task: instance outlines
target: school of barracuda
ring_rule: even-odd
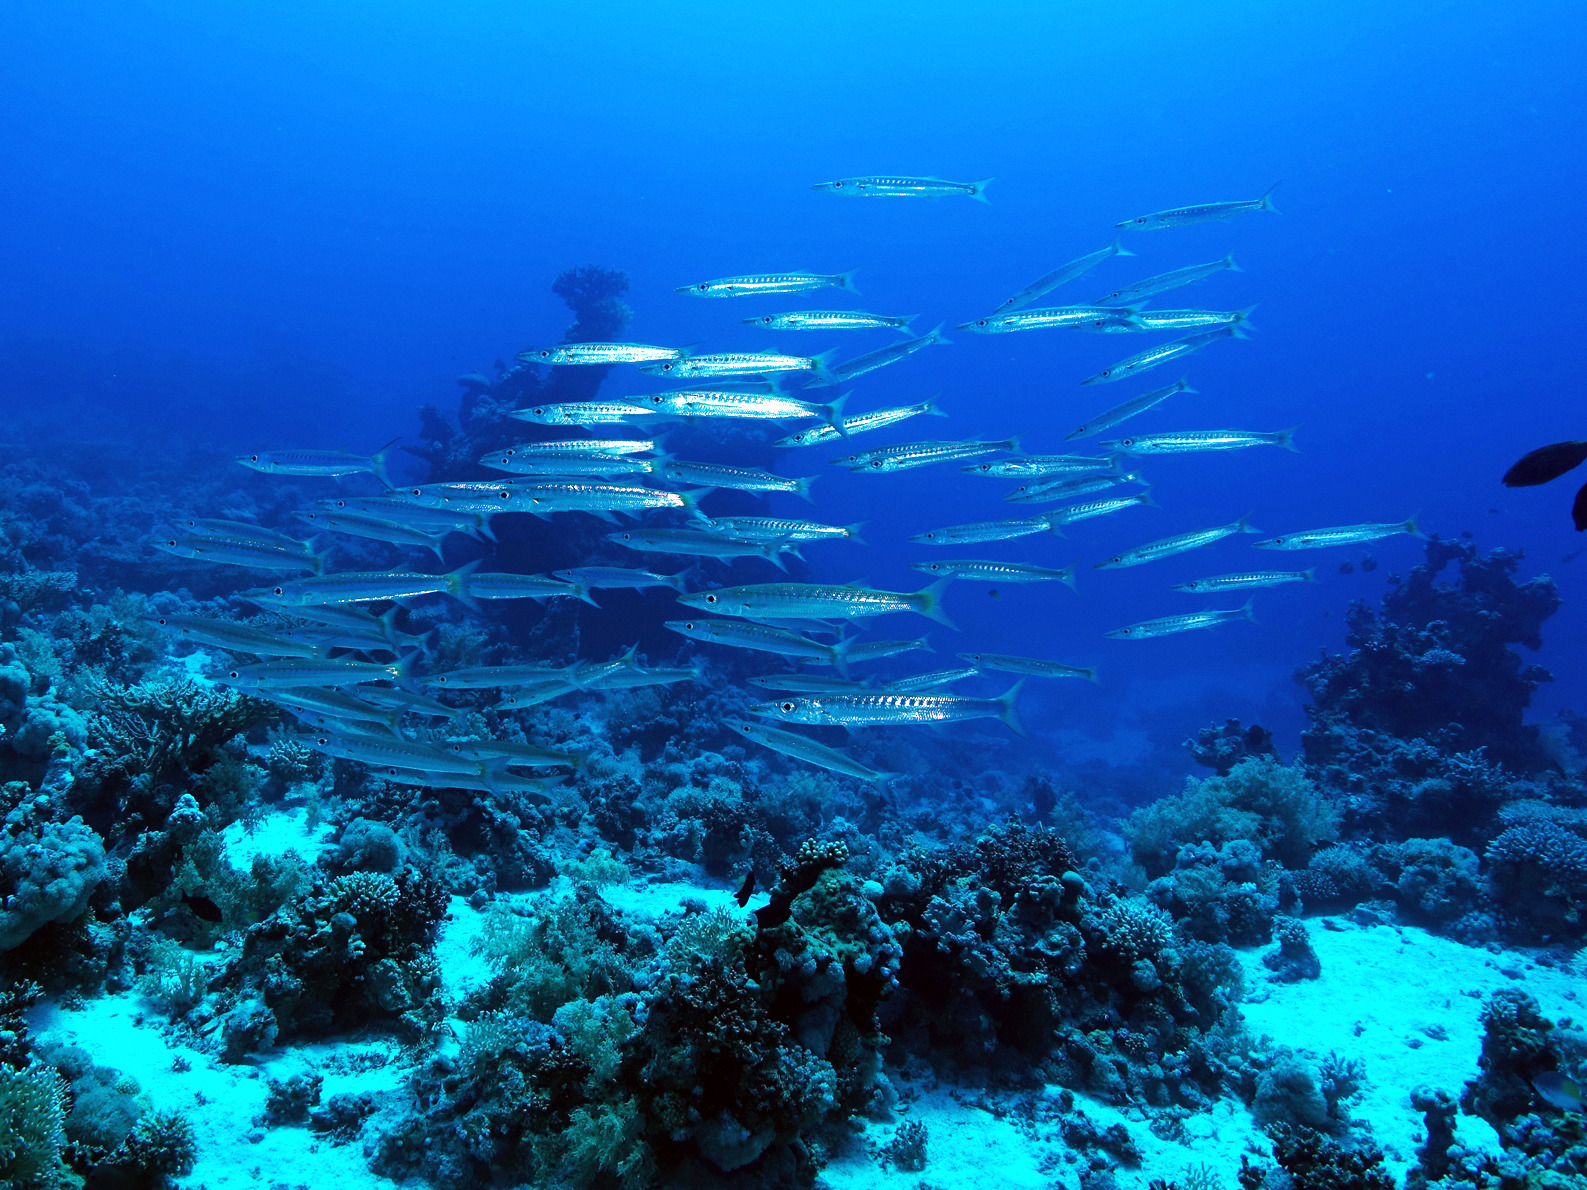
[[[698,669],[642,666],[634,653],[562,666],[500,665],[421,673],[429,642],[396,629],[395,613],[410,600],[439,594],[477,609],[481,600],[575,598],[597,606],[594,590],[670,587],[692,616],[665,625],[691,641],[775,655],[835,672],[764,673],[747,681],[778,696],[749,708],[759,719],[725,724],[748,740],[797,760],[879,784],[891,778],[793,727],[912,725],[995,717],[1023,736],[1016,700],[1029,677],[1097,679],[1096,670],[1053,659],[965,651],[956,667],[923,672],[882,685],[850,674],[852,666],[931,647],[927,639],[869,640],[850,629],[871,618],[912,612],[951,628],[942,599],[953,581],[1077,583],[1075,570],[986,557],[913,562],[933,582],[906,592],[785,580],[687,592],[682,574],[596,564],[541,574],[488,572],[476,562],[450,571],[333,572],[320,534],[353,536],[444,556],[443,541],[456,532],[493,542],[492,518],[509,514],[616,517],[668,509],[677,524],[620,527],[607,536],[648,563],[657,554],[723,561],[757,557],[781,571],[805,542],[860,541],[859,526],[788,517],[710,516],[701,503],[716,489],[793,494],[809,502],[815,475],[784,476],[762,469],[676,459],[642,428],[660,419],[773,421],[791,428],[776,447],[839,446],[833,465],[875,475],[973,460],[959,472],[1019,482],[1005,497],[1012,503],[1061,505],[1035,515],[925,529],[908,540],[934,546],[1010,541],[1154,502],[1146,476],[1124,465],[1162,454],[1292,446],[1293,430],[1190,429],[1105,439],[1096,455],[1026,454],[1019,439],[905,441],[867,449],[853,439],[925,415],[945,416],[936,399],[850,414],[848,390],[826,401],[805,398],[949,341],[938,328],[913,335],[915,316],[802,308],[745,317],[743,324],[771,331],[893,331],[907,337],[845,359],[841,347],[808,356],[757,350],[709,353],[636,343],[569,343],[522,352],[519,360],[549,367],[626,365],[692,386],[622,399],[542,405],[512,412],[514,418],[577,433],[487,454],[480,464],[509,478],[395,488],[386,471],[388,445],[371,456],[310,449],[255,452],[236,461],[265,475],[341,477],[369,473],[386,489],[376,496],[336,495],[296,514],[318,536],[303,541],[244,522],[191,517],[153,546],[179,556],[290,576],[245,594],[255,605],[301,623],[274,631],[200,616],[171,616],[158,622],[171,635],[243,658],[218,681],[274,701],[301,721],[303,743],[327,755],[371,765],[395,782],[511,793],[544,793],[583,757],[530,742],[447,739],[444,730],[406,725],[452,721],[463,713],[423,691],[499,689],[501,710],[526,708],[574,693],[688,682]],[[1271,189],[1258,199],[1187,206],[1121,221],[1114,241],[1043,274],[986,315],[957,325],[971,333],[1012,334],[1055,329],[1111,334],[1189,333],[1130,355],[1079,383],[1117,383],[1248,333],[1250,310],[1149,310],[1147,300],[1238,266],[1231,255],[1121,285],[1089,304],[1032,305],[1113,258],[1133,256],[1121,233],[1203,224],[1273,208]],[[712,299],[800,295],[835,288],[857,296],[854,271],[753,273],[687,284],[675,292]],[[929,178],[844,178],[813,187],[831,194],[859,197],[986,199],[987,183]],[[1134,567],[1256,531],[1243,519],[1121,549],[1094,568]],[[1327,548],[1419,531],[1415,519],[1302,530],[1253,543],[1270,550]],[[1112,639],[1149,639],[1253,617],[1250,600],[1240,606],[1171,614],[1108,631]],[[1311,569],[1238,571],[1175,584],[1169,590],[1202,595],[1315,581]],[[1184,377],[1096,413],[1063,439],[1091,438],[1192,389]],[[990,671],[1017,676],[1001,697],[977,699],[946,692],[958,682]]]

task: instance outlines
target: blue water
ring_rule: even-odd
[[[1553,573],[1566,600],[1541,659],[1556,675],[1536,711],[1585,705],[1583,567],[1567,512],[1573,486],[1505,492],[1497,478],[1526,449],[1584,432],[1579,373],[1584,244],[1583,8],[1565,3],[1335,3],[1105,6],[805,3],[801,5],[148,3],[9,6],[0,17],[0,134],[7,182],[0,193],[0,398],[13,444],[95,437],[231,453],[264,445],[368,449],[414,428],[419,404],[455,404],[455,376],[558,338],[570,319],[548,284],[566,266],[597,262],[629,273],[633,341],[740,348],[869,350],[886,336],[765,335],[737,321],[765,310],[847,302],[696,301],[673,287],[741,271],[858,268],[864,308],[953,324],[975,316],[1045,271],[1109,241],[1115,221],[1181,203],[1254,197],[1277,181],[1279,214],[1130,238],[1138,258],[1113,260],[1054,299],[1087,301],[1115,283],[1234,252],[1244,269],[1158,299],[1156,306],[1258,307],[1251,341],[1215,345],[1187,368],[1197,390],[1134,424],[1143,429],[1299,427],[1299,455],[1268,449],[1150,464],[1160,510],[1132,511],[1050,538],[941,553],[1081,565],[1080,589],[955,587],[948,606],[962,633],[935,632],[941,662],[961,647],[1023,653],[1100,667],[1103,684],[1032,684],[1026,717],[1057,759],[1121,765],[1173,751],[1200,724],[1236,714],[1275,726],[1287,751],[1302,721],[1292,670],[1342,639],[1344,607],[1420,556],[1412,538],[1306,556],[1323,582],[1257,594],[1259,622],[1144,643],[1103,640],[1106,628],[1202,605],[1166,584],[1272,561],[1237,539],[1179,560],[1110,574],[1089,569],[1106,551],[1247,515],[1266,532],[1421,515],[1428,530],[1527,551],[1526,573]],[[1057,332],[982,339],[949,332],[953,341],[858,382],[852,404],[861,410],[940,394],[950,418],[871,439],[1022,434],[1028,449],[1054,452],[1073,423],[1177,372],[1086,390],[1077,381],[1147,340]],[[821,470],[817,516],[866,523],[866,544],[812,547],[815,577],[914,588],[912,532],[1007,514],[1001,484],[944,470],[850,477],[817,447],[778,464],[789,475]],[[842,201],[809,188],[833,176],[889,172],[994,180],[989,203]],[[644,391],[635,373],[616,371],[604,394]],[[1377,571],[1335,572],[1371,552]],[[776,514],[805,515],[793,497],[776,497]]]

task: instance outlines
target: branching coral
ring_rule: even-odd
[[[155,780],[168,777],[176,767],[198,773],[214,762],[216,749],[236,735],[279,718],[279,709],[272,703],[227,689],[201,687],[189,680],[145,682],[131,687],[101,682],[92,694],[96,709],[90,718],[91,738],[105,769],[118,769],[130,775],[146,774]]]

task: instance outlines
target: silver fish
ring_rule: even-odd
[[[1029,478],[1036,479],[1064,475],[1075,475],[1118,469],[1114,459],[1068,455],[1028,455],[1013,458],[984,461],[960,468],[961,472],[1000,478]]]
[[[1272,587],[1295,582],[1315,582],[1315,572],[1312,568],[1301,571],[1276,571],[1240,572],[1192,580],[1172,585],[1169,589],[1188,593],[1207,594],[1227,590]]]
[[[878,660],[915,651],[934,651],[927,638],[922,637],[911,640],[884,640],[872,641],[858,640],[849,645],[849,659],[851,664],[866,661]]]
[[[635,667],[606,677],[592,688],[603,691],[629,689],[660,685],[669,685],[684,681],[698,681],[703,671],[700,667],[662,667],[650,668]]]
[[[993,653],[959,653],[959,658],[982,669],[1048,678],[1065,678],[1076,677],[1097,682],[1096,670],[1092,668],[1072,666],[1054,661]]]
[[[466,713],[466,709],[451,707],[416,692],[398,687],[370,686],[360,686],[359,692],[367,702],[404,713],[410,713],[433,719],[457,720]]]
[[[1103,492],[1124,483],[1145,483],[1144,478],[1138,473],[1120,472],[1087,477],[1034,480],[1020,486],[1003,497],[1008,502],[1035,503],[1056,502],[1075,499]]]
[[[1018,735],[1025,737],[1027,733],[1017,711],[1016,700],[1024,682],[1023,677],[1001,697],[989,699],[937,694],[897,694],[885,692],[792,696],[751,706],[749,712],[778,721],[850,728],[865,726],[938,724],[980,718],[997,718]]]
[[[611,401],[599,402],[589,401],[538,405],[509,412],[508,416],[519,420],[551,426],[582,426],[626,423],[629,419],[648,415],[651,410],[632,403]]]
[[[1277,184],[1253,200],[1218,202],[1164,210],[1126,220],[1115,225],[1119,229],[1144,230],[1167,229],[1194,225],[1226,219],[1242,213],[1261,211],[1277,213],[1271,199]]]
[[[511,474],[546,477],[586,477],[609,478],[626,475],[652,473],[657,469],[655,460],[638,458],[631,455],[607,455],[592,453],[566,454],[555,456],[531,455],[505,451],[483,455],[479,461],[482,466]]]
[[[242,652],[260,656],[277,656],[307,658],[320,656],[322,650],[319,646],[294,640],[288,637],[235,622],[188,615],[168,615],[154,618],[155,625],[176,640],[209,645],[235,652]]]
[[[843,418],[835,423],[810,427],[773,442],[774,446],[786,448],[818,444],[889,426],[921,414],[947,416],[937,404],[938,400],[934,397],[922,403],[885,409]]]
[[[1048,568],[1030,564],[968,559],[911,563],[911,568],[928,574],[975,581],[996,582],[1026,582],[1059,581],[1075,589],[1075,566],[1058,569]]]
[[[328,604],[344,604],[377,601],[399,601],[431,594],[447,594],[466,599],[463,589],[464,580],[478,564],[471,563],[449,573],[437,575],[397,571],[345,572],[283,582],[262,590],[247,593],[254,601],[285,607]]]
[[[773,330],[806,331],[884,329],[893,329],[909,335],[909,323],[919,315],[897,316],[884,316],[855,311],[809,310],[772,314],[741,320],[746,324]]]
[[[1116,382],[1140,374],[1199,351],[1215,342],[1225,339],[1247,337],[1237,326],[1227,326],[1158,345],[1136,354],[1096,373],[1080,382],[1085,385]]]
[[[585,584],[576,581],[570,582],[542,574],[522,574],[491,572],[472,572],[465,576],[462,585],[462,593],[466,598],[494,600],[530,598],[540,600],[556,596],[569,596],[598,607]]]
[[[1119,454],[1135,457],[1166,454],[1241,449],[1262,445],[1276,445],[1296,453],[1292,440],[1297,427],[1273,432],[1253,432],[1234,430],[1168,432],[1136,435],[1102,443],[1103,448]]]
[[[387,487],[392,486],[386,472],[388,451],[401,439],[394,439],[371,456],[359,456],[340,451],[307,449],[297,450],[260,451],[237,457],[236,461],[245,467],[268,474],[299,476],[339,476],[366,472],[372,474]]]
[[[489,665],[463,668],[436,673],[422,678],[422,684],[450,689],[483,689],[540,685],[571,680],[572,667],[552,667],[533,665]]]
[[[250,523],[210,518],[184,518],[179,523],[180,527],[196,537],[215,537],[267,547],[273,547],[283,552],[300,554],[306,556],[314,553],[313,543],[300,540],[279,532]]]
[[[516,457],[524,455],[556,459],[562,457],[592,454],[609,456],[653,453],[656,447],[654,439],[629,439],[589,438],[585,439],[562,439],[518,444],[500,453],[509,456]]]
[[[566,765],[581,769],[587,757],[586,753],[556,750],[527,742],[489,740],[448,740],[443,750],[476,762],[499,761],[514,767],[544,767],[554,765]]]
[[[1111,428],[1133,417],[1154,407],[1167,398],[1181,392],[1198,392],[1188,384],[1188,379],[1183,377],[1173,384],[1149,391],[1113,407],[1081,424],[1077,429],[1065,436],[1066,441],[1087,437]]]
[[[848,381],[903,359],[931,345],[951,343],[942,334],[942,323],[923,336],[881,348],[828,368],[828,378],[817,381],[813,387],[823,384],[836,384]]]
[[[695,619],[664,622],[664,627],[688,638],[701,642],[755,650],[830,664],[846,677],[848,670],[847,646],[852,637],[830,645],[808,639],[794,632],[767,624],[724,620]]]
[[[757,468],[669,459],[660,462],[660,471],[667,480],[704,487],[757,492],[788,492],[811,502],[810,488],[817,476],[785,477]]]
[[[1111,306],[1126,305],[1156,294],[1194,283],[1222,271],[1244,271],[1235,263],[1232,253],[1220,260],[1169,271],[1117,289],[1098,299],[1095,304],[1099,306]]]
[[[335,688],[293,688],[284,690],[262,689],[254,691],[255,695],[278,705],[304,720],[350,724],[372,724],[384,727],[393,737],[399,734],[400,712],[388,707],[379,706]],[[361,693],[366,693],[379,687],[360,687]]]
[[[980,674],[981,670],[973,665],[969,665],[909,676],[886,683],[882,688],[887,693],[903,694],[933,691]]]
[[[958,329],[980,334],[1003,334],[1045,329],[1075,329],[1103,333],[1131,332],[1146,329],[1137,318],[1138,307],[1128,306],[1115,308],[1092,305],[1027,309],[990,315],[959,325]]]
[[[1208,546],[1235,534],[1260,532],[1249,525],[1247,517],[1236,522],[1213,528],[1176,535],[1154,541],[1132,549],[1122,551],[1093,566],[1098,569],[1126,568],[1162,559]]]
[[[1061,526],[1110,514],[1132,507],[1144,506],[1157,507],[1149,489],[1128,496],[1110,497],[1079,503],[1050,511],[1044,518],[1050,532],[1063,536]]]
[[[751,677],[746,681],[761,688],[790,693],[819,693],[856,691],[865,688],[865,682],[828,675],[806,674],[776,674]]]
[[[943,545],[972,544],[1013,539],[1054,530],[1049,516],[970,523],[927,531],[911,536],[908,541],[918,544]]]
[[[636,569],[605,566],[584,566],[550,572],[553,577],[562,581],[595,589],[642,589],[663,586],[679,591],[683,590],[683,575],[664,575]]]
[[[846,178],[815,184],[811,188],[841,196],[862,197],[890,197],[937,198],[947,196],[968,196],[986,204],[985,189],[995,179],[989,178],[973,182],[960,182],[931,177],[871,176]]]
[[[799,293],[831,287],[858,293],[852,279],[857,270],[852,269],[838,274],[825,274],[806,272],[743,275],[716,279],[676,288],[673,292],[711,298]]]
[[[786,582],[732,587],[680,596],[678,602],[695,609],[733,616],[785,619],[798,618],[843,620],[910,611],[953,627],[941,607],[941,596],[951,580],[944,579],[917,592],[896,592],[853,586]]]
[[[1203,328],[1213,328],[1229,325],[1249,326],[1249,316],[1257,306],[1253,305],[1236,311],[1180,310],[1152,311],[1148,310],[1139,312],[1136,317],[1139,329],[1149,332],[1160,331],[1179,331]]]
[[[308,554],[261,541],[239,541],[217,536],[204,536],[188,534],[168,537],[152,541],[151,545],[162,552],[186,559],[235,565],[257,570],[312,571],[315,575],[323,572],[326,553]]]
[[[1014,452],[1019,449],[1019,438],[997,441],[934,441],[911,443],[852,453],[844,458],[831,460],[845,465],[853,472],[891,473],[941,463],[954,462],[998,451]]]
[[[871,769],[838,750],[796,733],[765,724],[729,719],[724,725],[752,742],[797,760],[863,780],[880,787],[891,781],[897,774]]]
[[[350,686],[381,680],[406,681],[411,667],[409,659],[387,664],[340,659],[312,658],[283,658],[270,661],[235,667],[218,680],[223,684],[244,690],[268,688],[331,687]]]
[[[432,508],[398,497],[364,497],[360,498],[338,498],[320,501],[321,506],[336,511],[356,512],[400,523],[421,530],[462,532],[494,540],[489,525],[491,512],[483,510],[467,510],[461,507]]]
[[[518,353],[517,358],[525,362],[559,366],[587,365],[600,366],[619,364],[643,364],[682,359],[686,353],[682,350],[641,344],[606,342],[565,343],[553,348],[533,349]]]
[[[1107,637],[1113,639],[1146,639],[1170,635],[1192,630],[1212,628],[1233,619],[1245,619],[1256,622],[1249,599],[1246,604],[1236,609],[1214,610],[1171,616],[1140,622],[1103,633]]]
[[[322,512],[299,511],[293,515],[313,528],[384,542],[388,544],[410,546],[431,550],[440,561],[445,561],[442,544],[448,533],[421,530],[401,523],[365,514],[349,512]]]
[[[844,539],[859,542],[858,532],[862,523],[839,526],[798,519],[736,516],[712,518],[701,523],[709,530],[745,540],[758,541],[780,540],[799,541]]]
[[[487,770],[485,765],[420,742],[348,733],[324,732],[302,741],[313,749],[335,757],[378,766],[390,766],[427,774],[454,774],[462,776],[484,776]]]
[[[770,561],[780,569],[787,569],[780,556],[784,552],[792,552],[793,544],[785,539],[769,541],[750,541],[689,529],[660,528],[645,530],[624,530],[606,535],[607,539],[640,552],[664,553],[723,559],[755,556]]]
[[[653,394],[633,399],[645,404],[648,412],[688,418],[700,417],[757,420],[791,420],[820,417],[829,425],[837,425],[848,397],[846,393],[825,404],[809,402],[791,396],[730,390],[687,389]]]
[[[589,512],[599,514],[619,512],[634,514],[652,509],[673,508],[693,511],[701,495],[699,491],[676,492],[638,486],[590,481],[552,481],[519,484],[513,491],[517,510],[545,516],[560,512]]]
[[[1404,533],[1425,539],[1427,535],[1419,529],[1416,516],[1402,522],[1366,523],[1297,532],[1253,543],[1255,548],[1281,550],[1320,548],[1364,543]]]
[[[643,367],[639,370],[647,374],[677,379],[706,379],[722,377],[768,375],[792,372],[810,372],[822,377],[828,377],[828,366],[837,353],[835,349],[817,356],[794,356],[772,352],[737,352],[695,356]]]
[[[1003,302],[997,310],[1015,309],[1025,306],[1055,289],[1087,273],[1103,261],[1114,256],[1131,256],[1136,255],[1122,246],[1121,240],[1117,236],[1112,245],[1075,259],[1043,276]]]

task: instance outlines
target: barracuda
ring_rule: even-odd
[[[737,538],[725,537],[698,530],[661,528],[648,530],[625,530],[608,534],[607,539],[637,551],[729,559],[744,557],[760,557],[785,570],[780,554],[795,551],[795,544],[784,539],[769,541],[748,541]]]
[[[436,673],[421,679],[422,684],[448,689],[483,689],[513,686],[534,686],[570,680],[571,667],[549,667],[533,665],[495,665],[464,668]]]
[[[856,311],[809,310],[789,312],[741,320],[746,324],[773,330],[802,331],[893,329],[909,335],[909,323],[919,315],[897,316],[885,316]]]
[[[710,518],[702,522],[709,531],[718,532],[749,541],[767,541],[776,540],[799,541],[844,539],[859,542],[858,533],[863,523],[859,522],[845,526],[832,525],[804,520],[794,519],[736,516]]]
[[[776,675],[763,675],[747,678],[748,683],[762,688],[780,692],[802,693],[852,692],[865,688],[866,682],[832,676],[809,674],[780,674]]]
[[[553,578],[569,583],[581,585],[588,589],[642,589],[665,586],[677,591],[683,590],[684,574],[664,575],[636,569],[600,566],[585,566],[551,572]]]
[[[181,558],[240,566],[257,570],[310,571],[317,575],[323,572],[326,553],[307,554],[270,543],[234,540],[217,536],[179,535],[152,541],[154,548]]]
[[[180,526],[193,536],[222,538],[237,542],[243,542],[267,548],[274,547],[284,552],[310,556],[315,552],[312,543],[291,537],[273,530],[245,522],[207,518],[187,518],[180,521]]]
[[[384,486],[391,487],[386,471],[387,454],[400,438],[392,441],[370,456],[359,456],[342,451],[305,449],[297,450],[260,451],[237,457],[237,462],[250,469],[269,474],[297,476],[316,476],[331,477],[361,473],[372,473]]]
[[[797,760],[869,782],[880,787],[891,781],[897,774],[871,769],[838,750],[799,734],[765,724],[730,719],[725,725],[748,740]]]
[[[1226,339],[1247,337],[1238,326],[1228,326],[1169,342],[1136,354],[1103,369],[1082,381],[1085,385],[1116,382],[1145,372],[1197,352],[1216,342]]]
[[[286,658],[233,668],[218,681],[241,690],[352,686],[375,681],[407,681],[411,670],[411,654],[409,657],[389,664],[338,659],[310,658]]]
[[[604,478],[622,475],[653,473],[657,461],[624,455],[605,455],[593,453],[566,454],[553,456],[527,455],[507,451],[484,455],[479,461],[482,466],[512,474],[536,476],[569,477],[586,476]]]
[[[799,272],[745,275],[721,278],[676,288],[673,292],[713,298],[800,293],[826,288],[838,288],[858,293],[853,281],[856,270],[834,274]]]
[[[332,510],[356,512],[389,520],[422,530],[459,532],[494,539],[489,527],[490,511],[466,509],[456,502],[443,508],[433,508],[412,502],[401,497],[371,497],[367,498],[341,498],[321,501],[321,506]]]
[[[941,596],[951,580],[944,579],[920,591],[905,593],[871,589],[860,587],[805,583],[771,583],[727,588],[681,596],[679,602],[694,609],[730,615],[782,619],[798,618],[844,620],[911,611],[953,627],[940,607]]]
[[[1086,274],[1102,262],[1114,256],[1131,256],[1136,255],[1122,246],[1121,240],[1117,237],[1111,246],[1077,258],[1043,276],[1000,304],[999,311],[1020,308],[1056,289]]]
[[[666,480],[704,487],[756,492],[784,492],[796,495],[811,502],[810,488],[817,476],[785,477],[757,468],[667,459],[660,463],[661,472]]]
[[[442,545],[447,532],[428,532],[386,519],[361,513],[319,512],[299,511],[293,514],[312,528],[393,544],[427,549],[433,552],[439,561],[445,561]]]
[[[822,417],[829,425],[836,425],[847,399],[845,394],[828,403],[815,403],[784,395],[747,392],[734,390],[676,390],[633,399],[645,403],[651,412],[686,418],[722,418],[756,420],[791,420]]]
[[[934,397],[922,403],[885,409],[843,418],[836,425],[823,425],[810,427],[776,441],[773,446],[787,448],[819,444],[893,425],[912,417],[924,414],[946,416]]]
[[[664,622],[666,628],[695,641],[766,652],[830,664],[846,677],[848,672],[848,650],[852,638],[829,645],[809,639],[789,630],[761,623],[705,620],[680,620]]]
[[[510,456],[527,456],[551,458],[592,454],[601,455],[623,455],[653,453],[657,445],[654,439],[627,439],[591,438],[587,439],[563,439],[551,441],[522,443],[500,453]]]
[[[958,329],[980,334],[1016,333],[1044,329],[1074,329],[1102,333],[1117,333],[1138,331],[1146,329],[1137,317],[1138,307],[1100,307],[1095,305],[1030,309],[991,315],[958,325]]]
[[[1062,536],[1062,526],[1121,511],[1127,508],[1145,506],[1157,507],[1149,489],[1129,496],[1113,497],[1079,503],[1051,511],[1043,518],[1050,531]]]
[[[1166,617],[1140,622],[1103,633],[1109,639],[1148,639],[1195,630],[1212,628],[1233,619],[1244,619],[1256,622],[1249,600],[1245,605],[1236,609],[1206,611]]]
[[[539,600],[559,596],[569,596],[598,607],[585,584],[578,582],[568,582],[545,574],[526,575],[498,572],[475,572],[467,575],[462,585],[463,592],[468,598],[494,600],[531,598]]]
[[[1236,522],[1225,525],[1163,538],[1129,550],[1122,551],[1101,562],[1094,564],[1095,569],[1112,569],[1136,566],[1209,546],[1232,535],[1259,532],[1248,524],[1248,518],[1242,518]]]
[[[1034,455],[1005,459],[984,461],[961,468],[961,472],[999,478],[1040,478],[1062,475],[1082,474],[1100,471],[1117,470],[1113,459],[1070,455]]]
[[[915,651],[934,651],[927,638],[921,637],[909,640],[885,640],[873,641],[857,640],[849,646],[850,664],[881,659]]]
[[[967,196],[986,204],[985,189],[994,178],[971,182],[960,182],[931,177],[881,176],[866,176],[837,179],[828,182],[813,184],[811,188],[840,196],[859,197],[932,198],[952,196]]]
[[[1027,733],[1017,711],[1017,698],[1024,684],[1022,678],[1002,696],[990,699],[936,694],[898,694],[885,692],[796,696],[750,706],[751,713],[775,720],[813,725],[846,727],[937,724],[981,718],[997,718],[1018,735],[1025,737]]]
[[[607,342],[585,342],[560,345],[554,348],[532,349],[518,353],[517,358],[522,361],[557,366],[598,366],[618,364],[641,364],[682,359],[686,353],[682,350],[642,344]]]
[[[1045,503],[1076,499],[1106,491],[1125,483],[1145,483],[1144,478],[1140,474],[1131,472],[1072,479],[1054,479],[1028,482],[1004,496],[1005,501],[1021,503]]]
[[[256,601],[284,607],[355,603],[377,601],[398,601],[434,594],[446,594],[466,600],[462,584],[478,563],[471,563],[449,573],[434,575],[411,572],[346,572],[281,583],[269,588],[247,594]]]
[[[817,356],[793,356],[771,352],[739,352],[694,356],[644,367],[639,370],[647,374],[679,379],[703,379],[734,376],[760,376],[794,372],[808,372],[826,376],[828,363],[835,355],[835,349]]]
[[[348,733],[324,732],[303,741],[313,749],[334,757],[379,766],[389,766],[430,774],[450,774],[485,777],[489,771],[486,765],[420,742]]]
[[[324,651],[319,645],[297,641],[281,635],[233,622],[186,615],[172,615],[155,618],[155,625],[175,639],[214,646],[236,652],[244,652],[259,656],[273,656],[311,658],[319,656]]]
[[[1099,306],[1126,305],[1156,294],[1191,284],[1223,271],[1242,271],[1231,254],[1220,260],[1186,267],[1156,275],[1115,290],[1098,299],[1095,304]]]
[[[836,384],[851,380],[903,359],[931,345],[951,343],[942,333],[942,323],[925,335],[870,352],[828,368],[828,378],[819,380],[812,387],[822,384]]]
[[[520,420],[550,426],[578,426],[624,424],[633,418],[647,415],[650,411],[643,407],[625,402],[598,402],[592,401],[537,405],[511,411],[508,416]]]
[[[1293,436],[1298,426],[1274,432],[1253,432],[1233,430],[1186,431],[1136,435],[1102,443],[1103,447],[1117,453],[1134,457],[1167,454],[1243,449],[1263,445],[1276,445],[1292,452],[1297,452],[1293,444]]]
[[[1096,669],[1074,666],[1054,661],[993,653],[959,653],[959,658],[982,669],[1046,678],[1083,678],[1093,682],[1097,682]]]
[[[911,568],[928,574],[965,580],[991,582],[1027,582],[1060,581],[1075,590],[1075,566],[1056,569],[1030,564],[968,559],[911,563]]]
[[[1113,407],[1082,424],[1065,437],[1066,441],[1087,437],[1111,428],[1132,417],[1151,409],[1167,398],[1181,392],[1196,392],[1185,377],[1171,385],[1149,391]]]
[[[1119,229],[1148,230],[1167,229],[1194,225],[1226,219],[1242,213],[1261,211],[1277,213],[1271,199],[1277,183],[1256,199],[1202,204],[1170,209],[1141,216],[1115,224]]]
[[[635,513],[653,509],[671,508],[694,510],[701,493],[667,491],[635,485],[608,484],[589,481],[537,481],[518,485],[512,491],[517,510],[539,515],[548,515],[558,512]]]
[[[936,464],[954,462],[998,451],[1018,451],[1019,439],[1015,437],[998,441],[933,441],[904,444],[867,451],[857,452],[831,462],[844,464],[853,472],[890,473]]]
[[[929,692],[978,675],[982,672],[977,666],[971,665],[940,670],[899,679],[885,684],[883,691],[887,693],[904,694]]]
[[[1140,311],[1136,320],[1143,331],[1177,331],[1233,325],[1248,325],[1250,313],[1257,307],[1253,305],[1234,311],[1180,310],[1154,311]]]
[[[1277,571],[1239,572],[1193,580],[1173,585],[1168,589],[1189,593],[1204,594],[1239,589],[1272,587],[1298,582],[1315,582],[1315,570],[1308,569],[1300,571]]]
[[[1010,540],[1043,532],[1056,532],[1048,516],[970,523],[927,531],[907,538],[912,543],[944,546],[962,544],[976,544],[994,541]]]
[[[1414,517],[1402,522],[1367,523],[1296,532],[1254,543],[1255,548],[1279,550],[1289,550],[1360,544],[1400,534],[1408,534],[1424,539],[1428,536],[1419,528],[1418,518]]]

